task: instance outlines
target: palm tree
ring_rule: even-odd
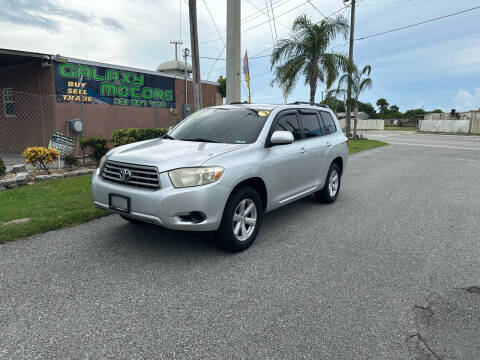
[[[331,52],[327,52],[327,48],[334,39],[340,34],[346,39],[349,28],[347,20],[340,16],[333,19],[325,19],[318,23],[313,23],[303,14],[295,19],[292,28],[293,35],[289,38],[280,40],[274,48],[271,55],[271,68],[274,68],[275,81],[281,85],[287,95],[291,93],[295,86],[299,75],[303,75],[305,79],[305,85],[310,85],[310,104],[314,104],[318,82],[325,83],[328,90],[339,75],[339,68],[345,69],[348,62],[347,57],[342,54]]]
[[[357,135],[358,105],[358,100],[360,96],[366,89],[370,89],[372,86],[372,81],[370,77],[371,69],[370,65],[365,66],[360,72],[357,67],[351,64],[352,68],[351,75],[347,72],[341,76],[338,82],[338,87],[330,92],[334,96],[347,94],[347,88],[349,80],[352,86],[352,94],[351,92],[354,108],[354,131],[353,133],[354,139]],[[350,121],[350,119],[346,119],[346,121]]]

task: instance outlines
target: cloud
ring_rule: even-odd
[[[101,21],[105,26],[109,27],[114,30],[124,30],[124,27],[118,22],[114,19],[109,17],[105,17],[100,19]]]
[[[453,103],[455,107],[458,111],[465,111],[479,109],[480,107],[480,88],[475,88],[472,93],[466,90],[458,90],[457,94],[453,99]]]
[[[99,18],[92,14],[86,12],[65,7],[61,5],[55,0],[1,0],[0,7],[4,9],[0,13],[0,21],[5,21],[14,24],[40,28],[52,32],[59,32],[62,21],[76,21],[93,25],[100,25],[116,31],[124,29],[122,25],[112,18],[108,17]]]

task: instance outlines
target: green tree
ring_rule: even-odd
[[[328,91],[326,97],[322,103],[326,105],[336,113],[339,112],[344,112],[345,110],[343,101],[340,100],[335,97],[329,92]]]
[[[218,85],[219,83],[218,87],[223,98],[224,97],[225,99],[226,95],[226,78],[225,78],[221,75],[220,75],[217,80]]]
[[[427,112],[423,109],[410,109],[405,112],[404,115],[406,118],[412,121],[418,121],[420,115],[425,115]]]
[[[341,16],[331,19],[324,19],[318,24],[314,24],[305,14],[296,18],[292,27],[293,34],[290,38],[280,40],[274,48],[271,57],[271,67],[274,71],[275,78],[273,82],[277,82],[284,90],[287,95],[292,92],[300,75],[305,78],[305,84],[310,86],[310,104],[314,104],[318,82],[325,83],[328,90],[339,75],[339,69],[345,69],[348,63],[348,59],[345,55],[333,52],[327,52],[328,45],[339,35],[346,39],[349,28],[347,20]]]
[[[436,109],[430,112],[434,113],[443,113],[443,110],[439,109]]]
[[[391,105],[388,110],[388,112],[395,113],[399,112],[399,107],[396,105]]]
[[[372,104],[370,103],[364,103],[360,101],[358,101],[358,103],[359,111],[367,113],[370,117],[371,118],[375,118],[377,115],[376,111]]]
[[[381,98],[377,100],[376,104],[379,109],[380,114],[385,114],[388,112],[388,108],[389,104],[387,100],[385,98]]]
[[[354,127],[353,136],[356,137],[357,135],[357,126],[359,107],[359,102],[358,100],[361,94],[367,89],[371,88],[373,83],[370,77],[371,69],[369,65],[365,66],[360,72],[357,67],[353,65],[348,65],[353,67],[352,68],[349,75],[348,71],[339,78],[337,89],[330,91],[336,95],[340,94],[344,95],[347,94],[347,88],[349,81],[351,84],[351,89],[352,103],[354,107]],[[346,119],[346,121],[350,121],[350,119]]]

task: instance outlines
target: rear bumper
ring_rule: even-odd
[[[161,190],[153,191],[133,188],[104,181],[100,176],[94,174],[92,180],[92,190],[93,202],[96,207],[162,226],[169,229],[195,231],[210,231],[217,230],[220,225],[224,208],[231,188],[218,182],[202,186],[179,189],[173,187],[166,173],[160,173]],[[130,214],[125,214],[109,209],[109,196],[112,193],[130,197]],[[193,222],[185,219],[185,215],[193,212],[204,213],[205,219],[200,222]]]

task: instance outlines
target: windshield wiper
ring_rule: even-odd
[[[171,136],[167,134],[166,134],[162,137],[165,139],[166,139],[177,140]]]
[[[200,138],[195,138],[193,139],[179,139],[177,140],[186,141],[199,142],[216,143],[220,143],[217,141],[212,140],[208,139]]]

